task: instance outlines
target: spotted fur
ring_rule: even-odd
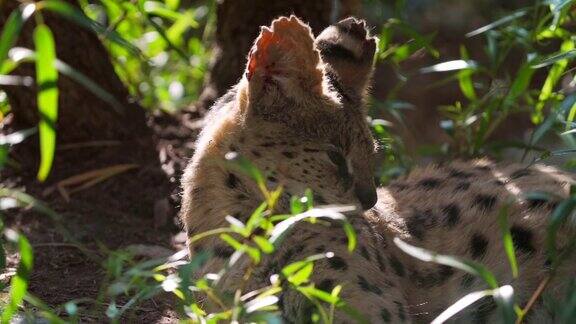
[[[245,288],[254,289],[267,285],[270,276],[288,263],[316,253],[334,252],[334,257],[316,262],[313,280],[322,289],[329,290],[337,284],[343,284],[342,298],[373,323],[427,322],[468,292],[486,288],[481,281],[458,270],[416,260],[399,251],[391,241],[395,237],[440,253],[455,255],[482,263],[495,273],[500,282],[514,285],[519,305],[524,305],[547,273],[544,245],[547,218],[556,202],[528,199],[525,194],[535,191],[552,192],[556,200],[567,196],[573,176],[545,166],[497,165],[487,160],[457,161],[448,165],[423,167],[387,187],[376,189],[372,176],[375,144],[365,117],[364,99],[372,72],[372,62],[376,47],[376,39],[369,36],[364,22],[350,17],[330,27],[314,38],[308,26],[292,16],[274,20],[271,26],[263,28],[250,53],[245,75],[239,83],[217,102],[206,119],[206,126],[199,137],[196,152],[183,177],[183,199],[181,217],[189,236],[226,225],[225,216],[230,215],[244,221],[264,198],[255,183],[244,175],[227,167],[225,158],[240,154],[262,170],[270,187],[283,186],[285,195],[280,198],[277,212],[289,211],[289,195],[301,195],[307,187],[314,191],[316,203],[357,205],[359,211],[349,216],[358,234],[359,247],[352,254],[347,251],[346,239],[339,224],[298,225],[276,253],[265,260]],[[503,206],[508,206],[508,217],[520,267],[519,279],[513,279],[504,251],[497,216]],[[287,322],[307,322],[312,308],[298,292],[287,290],[281,294],[279,303]],[[212,239],[189,245],[191,255],[210,247],[215,256],[205,268],[205,272],[218,270],[233,251],[217,240]],[[460,320],[493,321],[495,314],[495,305],[486,299],[460,316]],[[220,285],[231,292],[241,280],[247,260],[241,259]],[[530,318],[535,322],[553,321],[543,307],[537,307]],[[352,321],[346,313],[337,311],[336,322]],[[550,292],[560,291],[562,285],[552,282]],[[563,243],[569,233],[565,230],[558,239]]]

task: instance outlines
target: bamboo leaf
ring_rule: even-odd
[[[512,237],[508,220],[509,205],[505,205],[500,209],[498,218],[500,229],[502,233],[503,237],[503,243],[506,254],[512,271],[513,278],[517,278],[518,274],[518,266]]]
[[[528,11],[524,9],[504,17],[484,26],[470,32],[465,35],[467,37],[473,37],[479,35],[495,28],[506,24],[521,17],[522,17],[528,13]]]
[[[28,18],[36,11],[36,6],[33,2],[19,7],[12,12],[8,18],[0,35],[0,70],[3,70],[4,64],[5,59],[7,58],[8,52],[14,45],[20,32],[23,25]]]
[[[470,293],[460,299],[449,307],[431,322],[431,324],[440,324],[445,322],[452,317],[477,301],[485,297],[492,295],[492,290],[486,290],[482,291],[478,291]]]
[[[70,78],[87,89],[100,99],[106,102],[120,114],[124,113],[124,108],[120,102],[111,94],[85,75],[64,62],[56,58],[55,61],[55,65],[58,72]],[[10,57],[14,62],[17,65],[23,62],[35,62],[37,58],[37,53],[26,48],[16,47],[9,52]],[[1,71],[5,73],[10,71]]]
[[[17,243],[20,256],[20,262],[16,274],[12,279],[10,283],[10,298],[8,304],[1,314],[0,323],[5,324],[10,323],[11,318],[15,313],[25,297],[28,287],[28,281],[33,265],[33,258],[32,247],[26,238],[22,235],[20,235],[13,231],[8,231],[6,232],[8,239]]]
[[[404,252],[420,260],[427,262],[432,262],[456,268],[467,272],[483,279],[491,288],[496,289],[498,286],[496,279],[492,273],[482,265],[476,263],[471,261],[465,260],[452,256],[438,254],[409,244],[396,237],[393,242]]]
[[[51,30],[45,25],[38,25],[34,32],[34,43],[37,51],[36,68],[36,78],[39,88],[38,97],[37,99],[40,118],[39,127],[41,158],[40,165],[37,177],[41,182],[45,181],[49,174],[52,167],[56,143],[56,124],[58,112],[58,90],[57,86],[58,72],[55,67],[55,61],[56,57],[54,39]]]

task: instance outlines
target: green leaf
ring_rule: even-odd
[[[7,135],[0,134],[0,145],[14,145],[18,144],[22,142],[28,137],[36,133],[38,129],[34,128],[28,128],[30,129],[26,129],[14,132]]]
[[[544,60],[547,62],[536,65],[534,68],[554,64],[553,65],[549,72],[543,85],[536,104],[535,110],[532,117],[532,121],[535,123],[541,123],[544,118],[544,108],[546,103],[553,95],[553,91],[568,65],[568,57],[565,56],[572,53],[572,57],[576,57],[576,50],[574,50],[574,42],[570,39],[563,42],[560,50],[564,55],[558,55],[552,59]]]
[[[41,7],[39,4],[38,9],[45,9],[54,12],[63,17],[75,23],[80,26],[99,34],[111,41],[119,45],[135,55],[142,55],[139,49],[126,40],[116,32],[112,30],[109,30],[86,16],[81,10],[61,0],[46,0],[41,2]]]
[[[467,37],[473,37],[481,34],[496,28],[497,27],[504,25],[525,15],[529,12],[525,8],[514,13],[497,20],[489,24],[479,28],[470,32],[465,35]]]
[[[559,116],[567,112],[571,109],[576,105],[576,94],[572,93],[565,98],[557,109],[549,114],[543,122],[536,128],[531,136],[530,142],[530,146],[534,146],[554,125],[557,121]]]
[[[11,318],[15,313],[25,297],[28,287],[28,282],[33,266],[33,258],[32,247],[26,238],[22,235],[20,235],[12,231],[7,232],[7,237],[12,241],[17,242],[20,256],[20,262],[16,274],[12,279],[10,283],[10,298],[8,304],[1,315],[0,322],[4,324],[10,323]]]
[[[431,66],[425,67],[420,69],[420,73],[441,72],[445,72],[458,70],[471,69],[476,69],[478,66],[476,62],[471,60],[451,60],[453,61],[448,61],[436,64]]]
[[[124,112],[124,108],[120,102],[111,94],[85,75],[64,62],[56,58],[55,63],[56,68],[61,74],[65,75],[84,87],[102,100],[106,102],[120,114]],[[34,62],[37,58],[37,53],[28,49],[18,47],[11,50],[11,57],[17,65],[23,62]]]
[[[556,243],[557,232],[567,219],[573,212],[576,208],[576,197],[572,197],[565,200],[561,201],[551,214],[547,228],[546,245],[548,255],[553,264],[557,261],[558,253]]]
[[[36,78],[39,89],[38,96],[38,106],[40,118],[39,127],[41,158],[40,165],[37,177],[41,182],[45,181],[49,174],[52,166],[56,143],[56,124],[58,112],[58,90],[57,86],[58,72],[55,67],[55,61],[56,57],[54,40],[51,30],[45,25],[38,25],[34,32],[34,42],[37,54],[36,65]]]
[[[430,324],[440,324],[445,322],[452,317],[474,303],[479,300],[485,297],[492,295],[492,290],[486,290],[482,291],[478,291],[467,294],[449,307],[434,319]]]
[[[559,61],[567,60],[576,57],[576,50],[574,49],[573,49],[565,51],[563,50],[558,53],[554,54],[542,59],[538,60],[533,63],[531,67],[534,69],[538,69],[544,67],[554,64]],[[571,39],[570,41],[565,41],[572,43]]]
[[[432,262],[456,268],[464,271],[481,278],[492,288],[495,289],[499,287],[496,279],[490,271],[482,265],[471,261],[465,260],[452,256],[438,254],[418,247],[413,246],[401,240],[399,237],[394,238],[394,243],[404,252],[420,260],[427,262]]]
[[[275,248],[274,247],[268,240],[261,236],[257,236],[257,235],[253,237],[254,242],[257,244],[264,253],[269,254],[273,252],[274,252]]]
[[[514,301],[514,291],[513,287],[509,285],[505,285],[493,291],[493,296],[496,303],[497,304],[501,314],[502,323],[516,323],[516,315]]]
[[[512,271],[513,278],[517,278],[518,274],[518,266],[512,237],[508,220],[508,214],[510,205],[507,204],[500,209],[498,218],[499,226],[503,236],[503,243],[506,254]]]
[[[314,208],[298,215],[293,216],[281,222],[276,224],[273,230],[269,241],[277,246],[283,237],[285,236],[289,229],[296,225],[297,223],[309,218],[325,218],[342,221],[347,224],[347,219],[343,212],[350,212],[355,210],[355,206],[339,206],[341,207],[336,207]],[[348,235],[350,230],[345,227],[344,228],[346,234]],[[351,241],[356,239],[349,236],[347,240]],[[349,247],[351,244],[349,241]]]
[[[324,302],[334,305],[341,301],[339,297],[327,292],[326,292],[312,286],[308,286],[306,287],[299,287],[298,290],[299,291],[303,293],[307,296],[309,297],[313,297]]]
[[[35,12],[36,8],[36,4],[32,3],[20,6],[12,12],[8,18],[0,35],[0,72],[4,67],[4,62],[7,57],[9,51],[15,44],[20,32],[23,25],[28,18]]]
[[[265,307],[272,305],[274,305],[278,302],[279,298],[277,296],[271,295],[269,296],[268,296],[256,298],[245,304],[245,310],[247,313],[251,313],[260,310]]]
[[[308,281],[313,272],[314,265],[313,262],[307,262],[304,266],[293,274],[288,277],[287,280],[291,283],[296,286],[299,286]]]

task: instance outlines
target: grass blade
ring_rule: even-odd
[[[498,284],[493,274],[489,271],[484,266],[471,261],[465,260],[452,256],[438,254],[409,244],[397,237],[394,238],[394,242],[402,251],[411,256],[426,262],[432,262],[456,268],[467,272],[481,278],[493,289],[498,288]]]
[[[528,11],[526,10],[521,10],[509,15],[504,17],[489,24],[472,31],[466,34],[465,36],[469,38],[469,37],[473,37],[486,32],[500,26],[508,23],[521,17],[522,17],[528,13]]]
[[[124,112],[124,106],[111,94],[89,78],[85,75],[64,62],[57,59],[55,63],[58,71],[62,74],[67,76],[75,81],[84,87],[105,102],[115,109],[115,111],[121,114]]]
[[[49,174],[52,167],[56,142],[56,125],[58,110],[58,90],[57,86],[58,72],[55,67],[55,63],[56,57],[54,39],[51,30],[45,25],[38,25],[34,32],[34,43],[37,51],[36,68],[36,79],[39,87],[38,98],[38,106],[40,118],[39,127],[41,158],[39,170],[37,176],[38,180],[45,181]]]
[[[85,75],[64,62],[56,58],[55,61],[55,66],[58,72],[70,78],[87,89],[99,98],[112,106],[118,113],[122,114],[125,109],[123,105],[109,92],[104,89]],[[25,48],[15,47],[10,52],[10,58],[17,64],[24,62],[32,62],[37,60],[37,53]]]
[[[8,231],[6,232],[8,239],[17,243],[20,255],[20,263],[18,267],[16,275],[12,279],[10,283],[10,299],[8,304],[1,314],[0,322],[3,324],[10,323],[11,318],[15,313],[22,302],[26,294],[28,286],[28,281],[33,265],[33,257],[32,248],[29,242],[24,236],[20,235],[13,231]]]
[[[470,293],[463,297],[459,300],[453,304],[444,311],[431,322],[431,324],[442,324],[455,315],[482,298],[492,295],[492,290],[486,290],[482,291],[478,291]]]
[[[3,70],[4,61],[7,58],[8,52],[14,45],[20,32],[23,25],[28,18],[34,13],[36,9],[36,5],[33,3],[21,6],[20,6],[12,12],[8,18],[0,35],[0,70]]]
[[[509,205],[506,205],[500,209],[498,218],[499,224],[503,237],[503,243],[504,247],[512,272],[513,278],[517,278],[518,274],[518,265],[515,253],[515,250],[512,237],[508,220]]]

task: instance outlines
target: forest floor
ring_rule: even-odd
[[[154,132],[157,154],[144,154],[132,143],[78,143],[66,146],[56,154],[55,168],[46,184],[40,184],[34,179],[37,166],[29,162],[28,154],[37,154],[37,136],[32,136],[10,153],[16,167],[6,168],[2,175],[2,183],[8,187],[21,189],[44,202],[58,214],[60,219],[55,219],[30,208],[8,213],[6,219],[7,225],[25,234],[30,241],[34,251],[34,267],[30,279],[30,292],[48,305],[55,307],[72,300],[78,300],[80,308],[93,308],[93,302],[106,288],[114,274],[116,261],[125,260],[124,270],[134,262],[169,255],[185,248],[185,236],[177,220],[179,200],[179,180],[187,159],[192,155],[194,141],[200,126],[199,116],[189,113],[172,115],[160,114],[149,118],[149,126]],[[165,323],[177,321],[171,296],[164,294],[135,307],[125,315],[123,321],[132,322]],[[70,189],[58,190],[66,182],[62,180],[85,174],[89,171],[122,164],[137,164],[134,168],[113,176],[103,181],[72,193]],[[82,321],[95,322],[107,322],[101,307],[97,312],[87,312],[81,317]],[[8,269],[15,268],[18,262],[16,252],[9,254]],[[132,258],[122,260],[123,253],[110,253],[119,249],[132,251]],[[0,300],[7,298],[6,293]]]

